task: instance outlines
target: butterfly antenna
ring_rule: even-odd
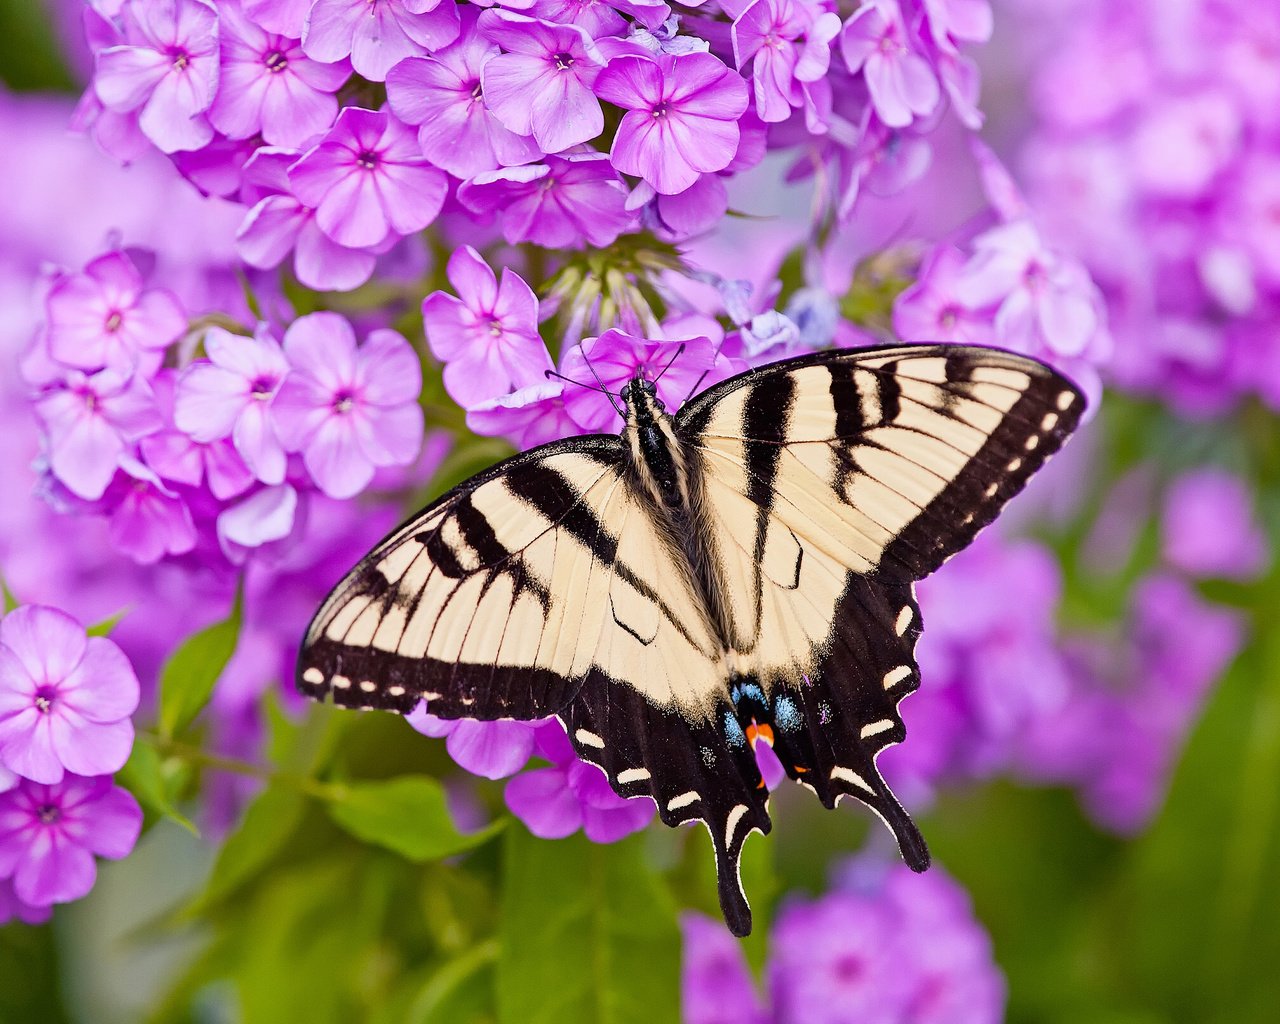
[[[616,413],[625,421],[626,417],[625,411],[618,403],[618,396],[606,388],[590,360],[588,359],[580,341],[578,345],[583,357],[584,362],[592,374],[598,386],[598,390],[608,398]],[[582,385],[578,382],[574,381],[582,386],[590,388],[586,385]],[[555,371],[546,371],[550,374]]]
[[[677,358],[682,354],[686,346],[686,342],[681,342],[676,351],[666,365],[652,382],[656,386],[657,384],[674,363]]]

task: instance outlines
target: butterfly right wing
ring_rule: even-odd
[[[462,484],[384,539],[329,595],[307,630],[297,668],[297,688],[319,700],[330,694],[339,705],[407,712],[424,698],[431,713],[447,718],[534,719],[556,714],[571,700],[593,661],[612,579],[612,540],[604,526],[609,504],[626,486],[621,475],[622,449],[616,438],[597,436],[553,443],[512,458]]]

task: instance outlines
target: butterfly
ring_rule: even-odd
[[[545,444],[495,465],[449,492],[387,536],[331,591],[307,630],[297,666],[297,685],[305,694],[346,706],[408,712],[421,701],[437,717],[489,720],[559,717],[580,757],[599,766],[621,797],[650,796],[666,825],[702,820],[715,846],[720,906],[732,932],[748,935],[752,916],[737,871],[746,836],[772,828],[754,744],[770,743],[789,776],[812,790],[827,808],[853,796],[887,822],[909,867],[924,871],[930,860],[923,836],[876,769],[877,754],[906,735],[898,703],[920,685],[914,649],[923,625],[913,586],[972,540],[1076,428],[1086,402],[1074,383],[1036,360],[994,349],[954,345],[897,346],[823,352],[762,366],[714,385],[670,415],[643,374],[620,389],[626,423],[620,435],[580,436]]]

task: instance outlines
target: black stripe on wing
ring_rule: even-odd
[[[1007,502],[1024,489],[1033,475],[1059,450],[1078,425],[1086,407],[1082,393],[1068,379],[1045,366],[1043,375],[1030,377],[1028,385],[980,449],[930,503],[923,514],[907,525],[885,549],[883,563],[906,568],[912,579],[923,579],[971,542],[981,530],[995,520]],[[963,387],[979,364],[958,354],[947,360],[948,381]]]
[[[582,498],[582,493],[553,466],[556,456],[581,456],[598,464],[603,475],[618,468],[622,451],[617,438],[597,436],[557,441],[507,459],[463,483],[392,531],[329,595],[309,627],[297,661],[295,679],[299,691],[319,701],[331,696],[340,706],[407,712],[425,698],[432,713],[444,718],[537,719],[556,713],[571,699],[579,681],[535,664],[446,661],[427,656],[408,656],[365,642],[346,642],[325,632],[353,602],[374,606],[380,621],[395,610],[409,622],[428,592],[446,596],[446,608],[467,582],[482,578],[481,597],[503,578],[511,585],[510,610],[528,596],[547,614],[556,597],[526,563],[521,553],[547,533],[561,528],[604,569],[611,569],[618,542]],[[531,539],[519,550],[509,550],[499,538],[499,528],[474,503],[477,490],[500,481],[514,499],[507,515],[529,517]],[[396,580],[389,580],[380,567],[393,557],[408,566]]]
[[[671,826],[698,819],[706,824],[716,852],[719,896],[724,918],[734,935],[745,936],[751,931],[751,912],[738,875],[743,843],[752,830],[767,834],[772,827],[765,803],[768,795],[753,752],[730,705],[722,702],[708,720],[694,721],[673,710],[655,705],[629,686],[594,668],[560,717],[580,757],[602,768],[614,790],[624,797],[649,796],[656,802],[661,820]]]

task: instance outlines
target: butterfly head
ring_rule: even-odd
[[[620,396],[624,403],[631,407],[650,405],[655,406],[658,410],[665,411],[665,405],[657,395],[655,382],[648,380],[638,372],[621,390]]]

